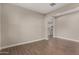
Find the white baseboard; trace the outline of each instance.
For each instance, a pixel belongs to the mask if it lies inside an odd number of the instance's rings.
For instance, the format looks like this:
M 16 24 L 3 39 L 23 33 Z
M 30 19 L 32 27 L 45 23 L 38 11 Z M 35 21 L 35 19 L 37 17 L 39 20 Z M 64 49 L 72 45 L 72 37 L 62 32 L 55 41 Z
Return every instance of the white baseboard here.
M 77 42 L 79 43 L 79 40 L 67 38 L 58 36 L 53 36 L 56 38 L 65 39 L 63 40 L 68 40 L 72 41 Z
M 41 39 L 33 40 L 31 41 L 23 42 L 15 44 L 5 46 L 0 48 L 0 50 L 3 49 L 11 47 L 17 46 L 25 44 L 29 44 L 30 43 L 39 41 L 44 40 L 48 40 L 44 38 Z

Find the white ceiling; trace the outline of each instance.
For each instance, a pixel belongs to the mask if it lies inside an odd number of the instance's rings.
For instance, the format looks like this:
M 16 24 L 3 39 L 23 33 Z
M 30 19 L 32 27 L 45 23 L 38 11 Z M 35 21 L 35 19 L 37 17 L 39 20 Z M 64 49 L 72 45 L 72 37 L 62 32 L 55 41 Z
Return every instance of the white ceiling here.
M 68 4 L 66 3 L 55 3 L 57 4 L 52 7 L 49 5 L 51 3 L 16 3 L 16 5 L 29 9 L 40 13 L 45 14 L 47 13 L 55 10 L 66 5 Z

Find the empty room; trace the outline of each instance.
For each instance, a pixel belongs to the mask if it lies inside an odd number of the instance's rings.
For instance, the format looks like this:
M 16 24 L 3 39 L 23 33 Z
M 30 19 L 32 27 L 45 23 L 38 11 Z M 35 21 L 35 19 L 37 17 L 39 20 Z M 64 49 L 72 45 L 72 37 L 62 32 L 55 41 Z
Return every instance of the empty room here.
M 79 3 L 0 3 L 0 55 L 79 55 Z

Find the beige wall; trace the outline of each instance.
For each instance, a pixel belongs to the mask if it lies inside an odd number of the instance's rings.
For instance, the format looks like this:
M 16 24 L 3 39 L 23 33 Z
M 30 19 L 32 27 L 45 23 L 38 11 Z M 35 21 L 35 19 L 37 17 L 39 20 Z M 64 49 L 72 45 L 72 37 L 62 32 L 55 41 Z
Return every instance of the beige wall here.
M 31 11 L 27 9 L 26 9 L 16 6 L 9 4 L 3 4 L 3 19 L 2 24 L 3 28 L 1 29 L 3 29 L 2 33 L 3 31 L 2 35 L 3 35 L 2 39 L 3 37 L 2 42 L 2 46 L 6 46 L 19 43 L 31 41 L 40 39 L 44 38 L 44 30 L 45 32 L 44 27 L 44 15 Z
M 69 15 L 65 15 L 55 19 L 52 18 L 52 20 L 54 20 L 54 27 L 55 31 L 54 32 L 54 36 L 57 37 L 69 39 L 75 40 L 79 40 L 79 25 L 78 27 L 79 23 L 79 12 L 75 13 Z M 52 17 L 55 15 L 55 14 L 67 11 L 68 10 L 78 7 L 79 7 L 79 4 L 71 4 L 69 5 L 68 5 L 59 9 L 55 10 L 55 11 L 48 14 L 47 17 L 48 15 L 47 20 L 49 20 L 51 16 Z
M 0 48 L 1 46 L 1 3 L 0 5 Z
M 71 39 L 79 40 L 79 12 L 76 12 L 78 13 L 74 13 L 69 15 L 62 16 L 58 18 L 56 18 L 56 24 L 55 31 L 56 35 L 55 33 L 56 37 L 60 37 L 64 38 Z

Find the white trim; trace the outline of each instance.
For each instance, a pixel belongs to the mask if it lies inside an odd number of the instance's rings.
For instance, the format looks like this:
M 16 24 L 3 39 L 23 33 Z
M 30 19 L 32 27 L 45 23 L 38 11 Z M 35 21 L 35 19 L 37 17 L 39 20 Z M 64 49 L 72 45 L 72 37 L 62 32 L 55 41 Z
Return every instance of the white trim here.
M 77 7 L 75 8 L 64 12 L 58 13 L 55 15 L 54 16 L 54 17 L 61 16 L 67 14 L 73 13 L 74 12 L 78 12 L 79 11 L 79 7 Z
M 58 36 L 53 36 L 56 38 L 58 38 L 71 41 L 78 42 L 79 44 L 79 40 L 67 38 Z
M 25 44 L 30 44 L 28 43 L 36 42 L 42 40 L 47 40 L 44 38 L 40 39 L 30 41 L 18 43 L 10 45 L 5 46 L 0 48 L 0 50 L 3 49 L 11 47 L 17 46 Z
M 49 40 L 47 37 L 43 39 L 48 40 Z

